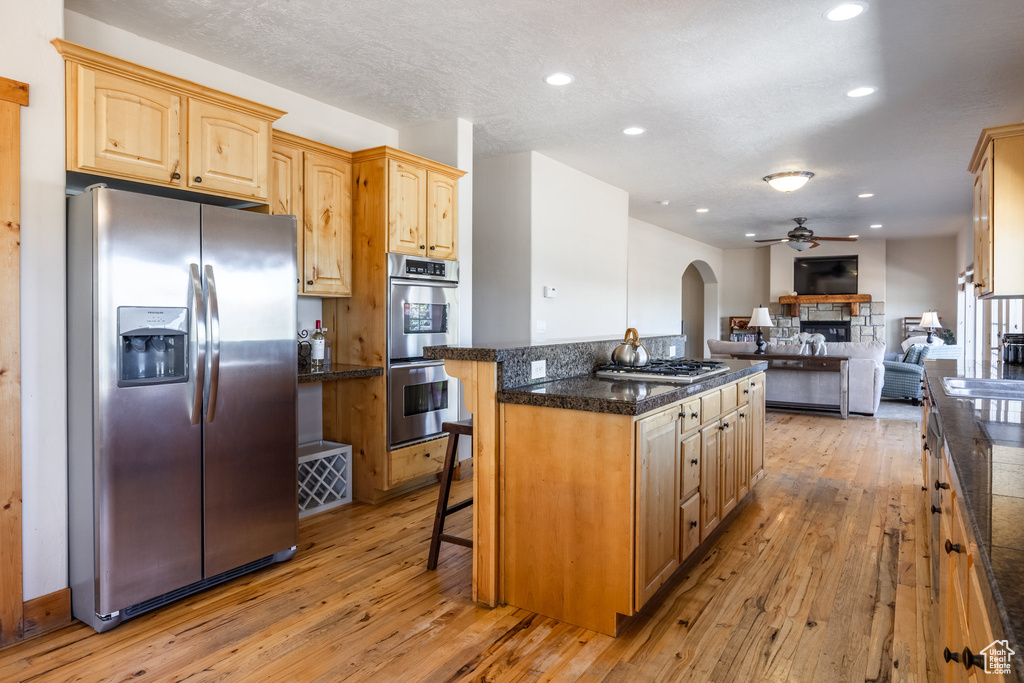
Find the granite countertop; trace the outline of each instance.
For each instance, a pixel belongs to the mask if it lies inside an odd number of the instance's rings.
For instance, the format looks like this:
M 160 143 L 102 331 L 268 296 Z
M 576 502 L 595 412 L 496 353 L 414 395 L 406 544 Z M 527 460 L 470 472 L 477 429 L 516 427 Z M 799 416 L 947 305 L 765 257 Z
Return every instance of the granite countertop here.
M 588 375 L 560 379 L 501 390 L 497 397 L 499 402 L 566 409 L 627 415 L 640 415 L 766 369 L 766 361 L 729 360 L 724 362 L 731 368 L 728 372 L 712 376 L 705 380 L 688 384 L 680 383 L 605 378 Z
M 980 565 L 992 588 L 992 596 L 1011 648 L 1018 652 L 1024 651 L 1020 637 L 1024 632 L 1024 422 L 1021 401 L 949 398 L 942 387 L 942 377 L 968 377 L 1024 380 L 1024 366 L 968 364 L 955 360 L 929 360 L 924 364 L 929 391 L 941 419 L 945 441 L 969 520 L 964 520 L 970 525 L 979 544 Z M 1024 681 L 1024 667 L 1016 662 L 1014 668 L 1019 679 Z
M 298 372 L 298 384 L 319 383 L 339 380 L 378 376 L 383 375 L 384 371 L 383 367 L 377 366 L 367 366 L 343 364 L 331 364 L 324 372 Z

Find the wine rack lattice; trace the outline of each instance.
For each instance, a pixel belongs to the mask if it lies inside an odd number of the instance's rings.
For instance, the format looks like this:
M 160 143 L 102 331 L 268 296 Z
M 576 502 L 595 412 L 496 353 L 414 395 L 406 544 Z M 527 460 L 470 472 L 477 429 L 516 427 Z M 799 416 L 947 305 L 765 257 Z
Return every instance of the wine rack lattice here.
M 324 441 L 299 445 L 298 474 L 298 502 L 300 519 L 352 501 L 351 482 L 351 446 Z

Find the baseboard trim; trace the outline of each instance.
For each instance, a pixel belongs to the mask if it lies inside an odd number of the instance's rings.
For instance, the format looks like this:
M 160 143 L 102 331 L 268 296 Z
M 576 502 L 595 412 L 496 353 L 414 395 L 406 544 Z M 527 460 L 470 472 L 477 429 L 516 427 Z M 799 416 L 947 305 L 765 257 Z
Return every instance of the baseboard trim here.
M 28 639 L 70 624 L 72 619 L 70 588 L 66 588 L 23 602 L 22 639 Z

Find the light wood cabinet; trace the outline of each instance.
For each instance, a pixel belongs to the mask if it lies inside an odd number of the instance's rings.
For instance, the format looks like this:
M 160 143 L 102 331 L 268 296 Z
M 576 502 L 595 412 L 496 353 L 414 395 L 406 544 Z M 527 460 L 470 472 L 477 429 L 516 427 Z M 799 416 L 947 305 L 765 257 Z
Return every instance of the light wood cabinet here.
M 637 589 L 638 602 L 645 603 L 674 572 L 678 568 L 680 560 L 680 529 L 681 519 L 679 507 L 680 471 L 679 408 L 675 406 L 640 420 L 636 425 L 637 453 L 637 542 L 638 554 Z
M 298 224 L 297 255 L 299 278 L 298 294 L 326 297 L 346 297 L 352 294 L 352 181 L 351 156 L 349 152 L 275 130 L 272 151 L 272 171 L 271 184 L 274 190 L 270 207 L 273 214 L 296 215 Z
M 969 167 L 970 172 L 974 175 L 974 222 L 975 286 L 977 295 L 981 297 L 1016 297 L 1024 295 L 1024 270 L 1019 267 L 1019 255 L 1024 252 L 1024 183 L 1020 182 L 1024 174 L 1024 123 L 988 128 L 982 131 Z
M 65 60 L 66 170 L 264 203 L 269 199 L 271 126 L 285 112 L 106 55 L 56 38 L 53 43 Z
M 680 558 L 680 563 L 690 556 L 700 543 L 700 500 L 698 495 L 692 495 L 680 506 L 682 527 L 681 531 L 682 539 Z
M 700 483 L 701 435 L 699 431 L 695 430 L 684 435 L 681 439 L 682 481 L 680 500 L 686 500 L 698 491 Z
M 728 514 L 734 509 L 738 502 L 737 449 L 737 411 L 733 410 L 722 417 L 719 428 L 721 431 L 719 457 L 720 479 L 719 485 L 721 493 L 720 506 L 720 517 L 724 518 Z
M 749 405 L 741 405 L 736 412 L 736 459 L 737 495 L 740 500 L 749 492 L 752 478 L 751 474 L 753 454 L 751 444 L 753 430 Z
M 452 260 L 457 259 L 457 182 L 462 173 L 446 167 L 444 172 L 426 166 L 420 161 L 403 158 L 388 158 L 388 252 Z
M 750 488 L 753 488 L 755 482 L 764 476 L 765 410 L 765 376 L 762 372 L 749 379 L 749 398 L 748 402 L 749 414 L 748 431 L 746 448 L 749 452 L 749 466 L 747 471 Z
M 701 473 L 699 494 L 700 498 L 700 512 L 701 538 L 702 542 L 717 527 L 721 520 L 719 480 L 721 475 L 721 469 L 719 464 L 720 442 L 720 436 L 721 432 L 719 422 L 715 422 L 701 429 Z

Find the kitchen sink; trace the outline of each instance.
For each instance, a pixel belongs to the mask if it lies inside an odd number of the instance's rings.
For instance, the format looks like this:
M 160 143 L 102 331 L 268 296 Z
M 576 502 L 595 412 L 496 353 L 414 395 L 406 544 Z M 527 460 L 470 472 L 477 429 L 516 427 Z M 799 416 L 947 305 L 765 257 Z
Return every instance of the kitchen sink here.
M 942 382 L 943 388 L 946 395 L 955 398 L 1005 400 L 1024 401 L 1024 380 L 943 377 Z

